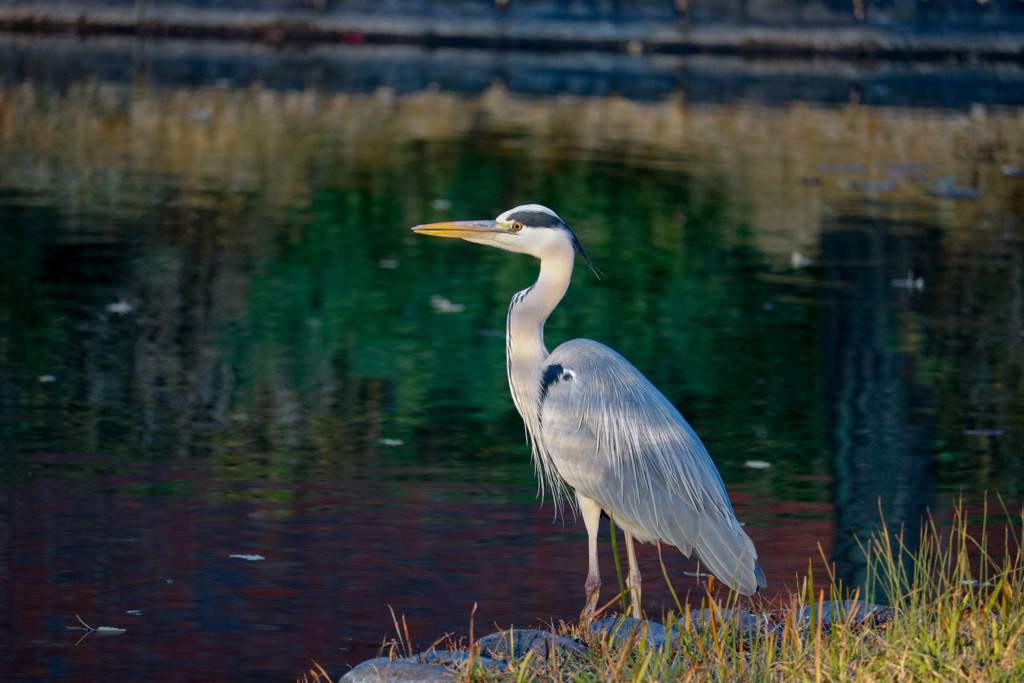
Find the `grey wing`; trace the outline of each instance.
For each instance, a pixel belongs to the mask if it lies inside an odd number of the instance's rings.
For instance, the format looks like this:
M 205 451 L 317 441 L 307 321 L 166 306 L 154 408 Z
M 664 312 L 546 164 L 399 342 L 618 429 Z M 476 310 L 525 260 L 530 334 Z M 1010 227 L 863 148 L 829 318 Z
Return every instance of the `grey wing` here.
M 561 477 L 578 492 L 598 503 L 624 530 L 643 542 L 661 541 L 675 546 L 688 556 L 695 555 L 709 571 L 744 594 L 753 594 L 766 583 L 754 546 L 736 519 L 720 475 L 696 433 L 674 407 L 637 369 L 612 349 L 591 340 L 578 339 L 558 346 L 545 362 L 540 399 L 540 446 Z

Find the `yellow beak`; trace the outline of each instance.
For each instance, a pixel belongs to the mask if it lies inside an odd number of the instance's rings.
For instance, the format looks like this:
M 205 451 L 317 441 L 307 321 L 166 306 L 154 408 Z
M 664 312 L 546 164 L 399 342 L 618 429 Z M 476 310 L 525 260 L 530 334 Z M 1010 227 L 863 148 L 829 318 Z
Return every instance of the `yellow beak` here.
M 419 225 L 412 228 L 415 233 L 427 235 L 454 238 L 468 238 L 499 234 L 504 232 L 494 220 L 477 220 L 475 221 L 456 221 Z

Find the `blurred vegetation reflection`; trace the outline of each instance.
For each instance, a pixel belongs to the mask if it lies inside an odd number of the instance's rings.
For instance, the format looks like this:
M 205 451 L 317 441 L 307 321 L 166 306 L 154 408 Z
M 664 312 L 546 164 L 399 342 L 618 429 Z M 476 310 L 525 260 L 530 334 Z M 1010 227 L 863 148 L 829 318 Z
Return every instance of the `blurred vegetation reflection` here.
M 475 99 L 430 92 L 399 98 L 384 91 L 367 96 L 209 89 L 166 91 L 89 84 L 59 94 L 24 85 L 0 90 L 0 266 L 0 433 L 7 482 L 27 475 L 34 452 L 98 453 L 134 461 L 212 458 L 228 479 L 296 482 L 367 477 L 384 467 L 392 478 L 448 478 L 485 484 L 498 496 L 531 497 L 535 488 L 521 426 L 506 389 L 503 328 L 508 299 L 536 275 L 532 260 L 416 239 L 408 226 L 440 219 L 488 217 L 521 202 L 544 202 L 566 218 L 606 277 L 600 280 L 579 269 L 566 300 L 547 325 L 548 347 L 575 335 L 599 339 L 623 353 L 675 402 L 704 439 L 751 524 L 778 524 L 800 508 L 758 509 L 758 500 L 836 505 L 837 553 L 850 552 L 849 534 L 871 532 L 881 496 L 892 523 L 913 522 L 940 489 L 997 490 L 1019 501 L 1022 469 L 1024 275 L 1022 271 L 1024 120 L 1018 111 L 947 112 L 849 107 L 687 107 L 681 102 L 514 98 L 496 88 Z M 978 193 L 960 198 L 945 190 L 962 186 Z

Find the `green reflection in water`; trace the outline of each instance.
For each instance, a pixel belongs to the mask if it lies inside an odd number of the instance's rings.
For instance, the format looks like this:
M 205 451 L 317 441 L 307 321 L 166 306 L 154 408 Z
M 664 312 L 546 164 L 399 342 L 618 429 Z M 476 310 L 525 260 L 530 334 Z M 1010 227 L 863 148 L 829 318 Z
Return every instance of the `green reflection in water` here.
M 205 454 L 223 459 L 226 477 L 289 479 L 326 471 L 342 472 L 360 458 L 380 457 L 395 467 L 460 463 L 488 481 L 529 479 L 522 429 L 507 393 L 501 332 L 507 300 L 535 277 L 536 262 L 463 245 L 435 245 L 414 238 L 394 208 L 398 204 L 430 205 L 429 196 L 393 198 L 404 185 L 398 180 L 345 191 L 312 187 L 309 206 L 291 208 L 279 222 L 260 223 L 260 204 L 236 216 L 250 226 L 246 235 L 226 226 L 216 206 L 232 199 L 211 194 L 212 210 L 179 211 L 164 204 L 141 216 L 132 241 L 124 231 L 112 241 L 88 231 L 76 243 L 58 226 L 39 232 L 37 220 L 8 216 L 7 223 L 24 226 L 21 240 L 5 240 L 6 260 L 23 264 L 8 280 L 5 311 L 19 335 L 8 339 L 17 386 L 39 404 L 4 429 L 8 443 L 18 449 L 55 448 L 146 458 Z M 424 161 L 424 169 L 455 168 L 454 178 L 438 183 L 483 205 L 496 206 L 511 185 L 519 195 L 554 204 L 577 229 L 607 277 L 601 281 L 580 270 L 568 298 L 548 324 L 549 345 L 580 334 L 606 341 L 626 354 L 702 428 L 728 479 L 737 479 L 746 454 L 762 450 L 784 464 L 788 450 L 824 453 L 817 407 L 822 392 L 814 371 L 777 373 L 772 366 L 816 366 L 814 310 L 799 306 L 765 311 L 766 294 L 753 276 L 767 268 L 744 237 L 745 226 L 724 218 L 725 192 L 713 189 L 694 199 L 689 175 L 632 173 L 622 165 L 569 162 L 558 176 L 485 157 L 475 144 L 448 147 L 446 164 Z M 824 465 L 802 457 L 791 467 L 818 473 Z M 423 221 L 463 211 L 455 202 L 450 213 L 424 208 Z M 133 307 L 123 314 L 106 309 L 121 300 Z M 457 302 L 460 312 L 445 312 L 439 298 Z M 153 225 L 169 222 L 188 229 L 160 230 Z M 37 378 L 49 374 L 61 379 L 50 386 Z
M 582 269 L 547 327 L 548 347 L 575 336 L 595 337 L 622 352 L 677 404 L 703 437 L 731 488 L 754 499 L 830 503 L 831 435 L 822 308 L 847 306 L 826 297 L 828 268 L 793 273 L 779 243 L 803 247 L 828 228 L 821 216 L 854 215 L 867 203 L 897 233 L 916 220 L 945 229 L 931 244 L 928 304 L 880 298 L 892 319 L 886 348 L 917 363 L 904 380 L 936 392 L 939 409 L 911 406 L 954 484 L 967 469 L 980 490 L 1015 460 L 963 434 L 965 424 L 997 423 L 1006 437 L 1020 412 L 1019 334 L 1013 286 L 1021 276 L 1012 252 L 985 236 L 963 237 L 964 208 L 930 200 L 911 182 L 891 200 L 866 203 L 832 195 L 855 191 L 823 172 L 835 143 L 933 166 L 936 174 L 955 172 L 955 135 L 985 137 L 956 117 L 893 115 L 892 132 L 864 143 L 864 127 L 881 125 L 873 112 L 723 110 L 703 112 L 667 105 L 515 103 L 444 98 L 340 97 L 322 104 L 301 96 L 225 92 L 154 93 L 124 89 L 111 99 L 103 90 L 32 99 L 7 91 L 4 103 L 21 135 L 4 138 L 2 265 L 2 436 L 5 453 L 78 452 L 131 460 L 208 458 L 227 482 L 257 481 L 284 488 L 297 482 L 368 477 L 367 471 L 386 471 L 390 481 L 456 478 L 498 488 L 505 497 L 529 497 L 534 487 L 521 425 L 507 394 L 501 333 L 508 299 L 535 278 L 536 264 L 526 257 L 415 237 L 409 225 L 445 218 L 488 217 L 523 201 L 550 204 L 574 228 L 606 277 L 599 281 Z M 981 171 L 985 190 L 973 211 L 1014 235 L 1012 182 Z M 902 261 L 882 255 L 866 260 L 884 287 Z M 988 280 L 970 254 L 989 254 L 1006 267 Z M 1005 139 L 1013 116 L 987 122 L 994 138 Z M 580 111 L 605 107 L 600 124 L 577 123 Z M 980 331 L 975 345 L 954 332 L 964 322 Z M 900 135 L 911 141 L 894 152 L 886 140 Z M 892 252 L 913 262 L 913 248 L 895 245 Z M 770 461 L 770 470 L 749 470 L 746 460 Z M 523 119 L 502 118 L 517 107 Z

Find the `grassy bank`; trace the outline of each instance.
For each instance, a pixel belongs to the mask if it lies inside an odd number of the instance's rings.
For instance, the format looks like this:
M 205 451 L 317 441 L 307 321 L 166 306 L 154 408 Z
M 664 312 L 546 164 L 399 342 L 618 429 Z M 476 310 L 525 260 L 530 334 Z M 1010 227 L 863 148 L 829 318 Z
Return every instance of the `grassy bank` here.
M 457 679 L 468 681 L 624 681 L 687 680 L 812 681 L 941 680 L 992 681 L 1019 680 L 1024 671 L 1024 587 L 1020 555 L 1024 515 L 1009 513 L 1000 501 L 997 514 L 991 514 L 987 506 L 974 516 L 958 505 L 950 525 L 926 521 L 918 549 L 905 546 L 903 532 L 883 526 L 863 547 L 869 558 L 869 583 L 863 595 L 836 586 L 825 592 L 814 588 L 814 570 L 805 575 L 800 591 L 782 604 L 751 606 L 759 626 L 740 628 L 730 614 L 738 605 L 705 602 L 703 607 L 715 615 L 698 630 L 692 609 L 685 605 L 665 621 L 671 636 L 658 644 L 646 627 L 622 630 L 615 639 L 581 624 L 561 625 L 555 630 L 588 646 L 584 653 L 557 651 L 547 657 L 536 651 L 508 661 L 506 670 L 487 669 L 472 636 L 458 648 L 471 657 L 454 671 Z M 886 603 L 885 609 L 865 609 L 848 601 L 863 598 Z M 304 676 L 306 681 L 329 681 L 322 669 Z M 397 651 L 408 641 L 408 634 L 400 634 L 397 643 Z M 451 646 L 451 639 L 442 639 L 435 648 Z M 831 611 L 829 605 L 845 607 Z

